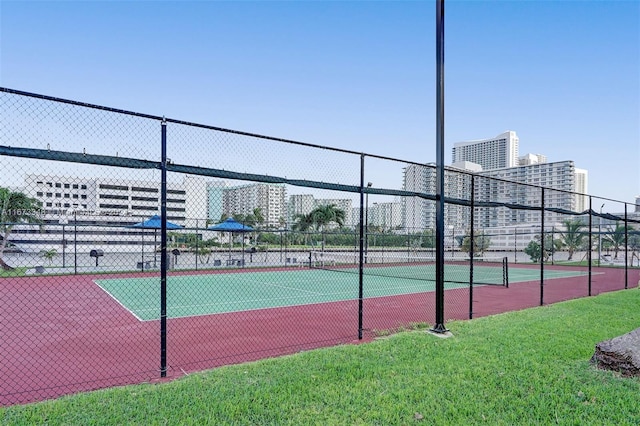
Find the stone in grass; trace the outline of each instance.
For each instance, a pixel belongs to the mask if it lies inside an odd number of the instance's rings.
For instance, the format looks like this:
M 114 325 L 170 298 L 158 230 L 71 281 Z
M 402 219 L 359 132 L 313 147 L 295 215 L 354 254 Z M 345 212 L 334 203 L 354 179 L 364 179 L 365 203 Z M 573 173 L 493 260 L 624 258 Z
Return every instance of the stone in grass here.
M 591 360 L 598 368 L 610 370 L 619 372 L 624 377 L 640 376 L 640 327 L 628 333 L 609 340 L 598 343 L 596 346 L 595 352 Z

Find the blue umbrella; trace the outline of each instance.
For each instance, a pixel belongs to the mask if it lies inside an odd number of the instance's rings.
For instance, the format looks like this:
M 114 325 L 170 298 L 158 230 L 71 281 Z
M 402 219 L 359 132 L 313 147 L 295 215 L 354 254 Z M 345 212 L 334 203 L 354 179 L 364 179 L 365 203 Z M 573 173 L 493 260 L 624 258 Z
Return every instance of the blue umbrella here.
M 232 218 L 228 218 L 222 222 L 207 228 L 209 230 L 219 231 L 226 232 L 252 232 L 253 228 L 247 225 L 241 223 Z
M 239 222 L 232 218 L 228 218 L 222 222 L 207 228 L 209 230 L 224 232 L 241 232 L 239 233 L 251 232 L 254 230 L 252 227 L 243 224 Z M 229 251 L 229 258 L 231 261 L 231 249 L 232 241 L 230 238 Z M 244 238 L 243 243 L 244 245 Z M 244 251 L 243 254 L 244 257 Z
M 155 215 L 142 222 L 130 226 L 128 227 L 135 228 L 161 229 L 161 218 L 159 215 Z M 181 229 L 182 226 L 175 224 L 171 222 L 167 221 L 166 224 L 166 229 Z
M 137 228 L 152 229 L 157 230 L 162 228 L 161 222 L 161 218 L 159 215 L 155 215 L 144 221 L 127 227 L 132 228 Z M 166 221 L 166 229 L 180 229 L 183 227 L 172 222 Z M 156 266 L 155 251 L 155 247 L 157 243 L 157 234 L 154 230 L 154 266 Z M 142 246 L 142 269 L 144 272 L 144 243 Z M 143 238 L 144 240 L 144 233 Z

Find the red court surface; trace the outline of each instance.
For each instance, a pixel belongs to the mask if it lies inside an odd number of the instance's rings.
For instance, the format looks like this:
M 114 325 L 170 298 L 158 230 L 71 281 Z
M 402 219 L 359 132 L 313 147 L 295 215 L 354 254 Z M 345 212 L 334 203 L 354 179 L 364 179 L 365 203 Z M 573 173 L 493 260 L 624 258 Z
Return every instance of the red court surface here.
M 160 321 L 141 322 L 93 282 L 99 276 L 80 275 L 76 276 L 0 278 L 0 335 L 2 358 L 0 365 L 0 405 L 23 404 L 90 390 L 120 385 L 160 381 Z M 389 330 L 419 322 L 433 324 L 435 317 L 435 293 L 415 294 L 367 299 L 363 303 L 363 340 L 358 339 L 358 300 L 171 319 L 167 320 L 167 378 L 172 379 L 196 371 L 330 346 L 372 341 L 378 330 Z M 541 290 L 539 281 L 512 283 L 509 288 L 494 286 L 473 287 L 473 318 L 540 305 Z M 543 288 L 544 304 L 589 296 L 587 275 L 546 281 Z M 616 268 L 593 268 L 591 295 L 625 288 L 624 270 Z M 445 291 L 445 320 L 468 319 L 470 314 L 469 288 Z M 640 269 L 628 270 L 628 288 L 636 288 L 640 279 Z M 545 269 L 562 267 L 545 265 Z

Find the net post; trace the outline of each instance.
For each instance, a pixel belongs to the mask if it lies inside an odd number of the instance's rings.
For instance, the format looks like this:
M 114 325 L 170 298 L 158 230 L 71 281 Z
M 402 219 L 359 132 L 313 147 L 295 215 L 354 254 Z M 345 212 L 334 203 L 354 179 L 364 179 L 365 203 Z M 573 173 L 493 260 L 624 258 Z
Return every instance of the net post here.
M 503 269 L 503 285 L 507 288 L 509 288 L 509 284 L 508 265 L 508 257 L 505 256 L 502 261 Z

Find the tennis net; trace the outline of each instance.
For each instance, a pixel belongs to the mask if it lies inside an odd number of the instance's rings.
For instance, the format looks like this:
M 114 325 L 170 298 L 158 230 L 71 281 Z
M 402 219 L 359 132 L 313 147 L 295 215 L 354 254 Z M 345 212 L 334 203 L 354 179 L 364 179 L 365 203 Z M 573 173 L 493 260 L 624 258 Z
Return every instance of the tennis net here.
M 436 261 L 435 256 L 428 256 L 410 253 L 370 252 L 364 255 L 362 266 L 364 275 L 380 276 L 394 278 L 435 281 L 436 273 Z M 360 257 L 358 252 L 324 252 L 310 251 L 308 259 L 308 264 L 311 269 L 319 269 L 358 274 L 360 267 Z M 473 278 L 474 285 L 496 285 L 508 287 L 508 262 L 506 257 L 484 257 L 474 259 Z M 444 259 L 444 281 L 459 284 L 469 283 L 471 279 L 470 272 L 470 261 L 466 259 Z

